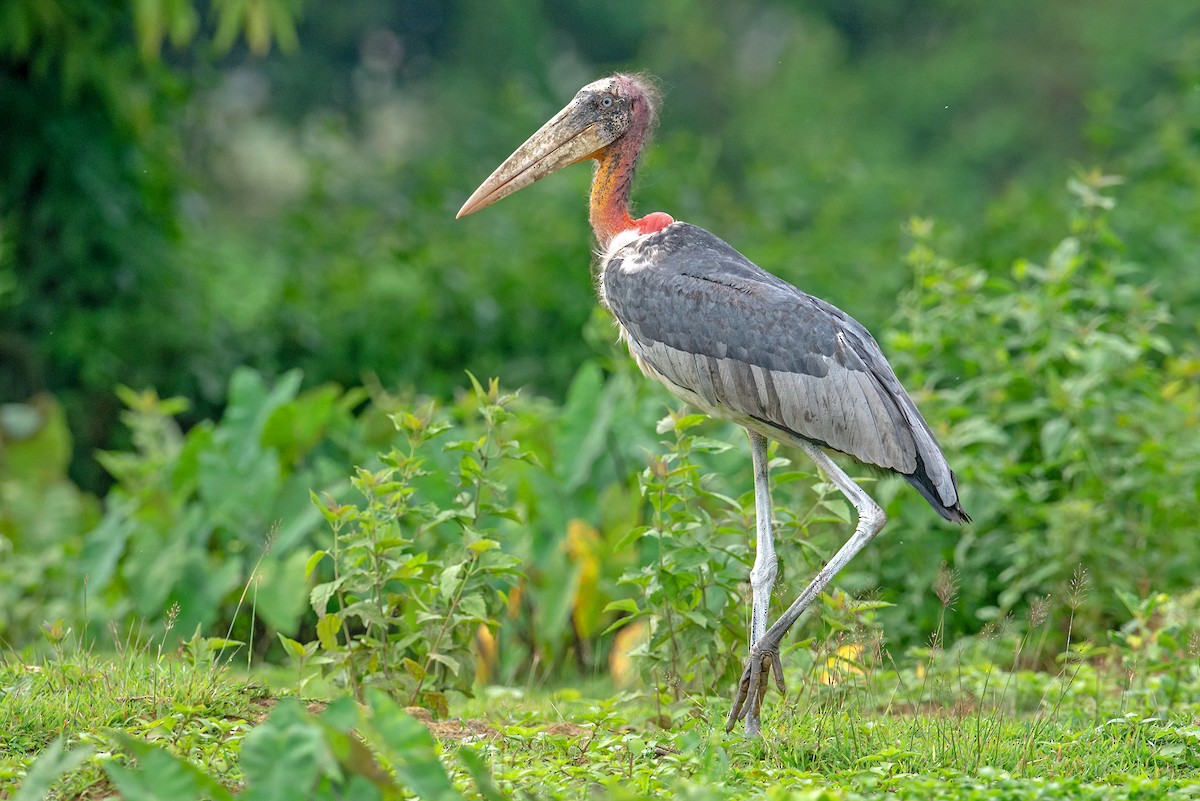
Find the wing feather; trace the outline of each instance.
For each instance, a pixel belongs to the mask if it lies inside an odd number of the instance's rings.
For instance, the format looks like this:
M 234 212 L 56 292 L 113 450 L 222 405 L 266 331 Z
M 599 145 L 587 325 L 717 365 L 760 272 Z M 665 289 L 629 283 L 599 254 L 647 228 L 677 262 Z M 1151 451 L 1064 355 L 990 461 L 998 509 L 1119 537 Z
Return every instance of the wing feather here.
M 843 312 L 762 270 L 714 235 L 684 223 L 675 223 L 657 234 L 637 239 L 605 258 L 600 279 L 602 298 L 619 323 L 630 349 L 642 369 L 685 400 L 710 413 L 775 435 L 798 437 L 848 454 L 863 462 L 904 474 L 937 506 L 961 515 L 954 477 L 928 427 L 867 330 Z

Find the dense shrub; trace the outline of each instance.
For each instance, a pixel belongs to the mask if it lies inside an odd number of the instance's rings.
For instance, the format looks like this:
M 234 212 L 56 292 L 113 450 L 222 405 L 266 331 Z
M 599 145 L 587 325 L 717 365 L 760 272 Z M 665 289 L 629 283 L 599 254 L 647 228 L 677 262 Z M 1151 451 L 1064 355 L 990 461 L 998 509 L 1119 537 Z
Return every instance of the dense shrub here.
M 72 569 L 81 554 L 84 533 L 94 527 L 100 511 L 97 499 L 81 491 L 66 475 L 73 447 L 63 406 L 50 395 L 38 395 L 25 404 L 0 404 L 0 640 L 26 642 L 43 622 L 60 618 L 77 619 L 80 576 Z
M 453 222 L 457 206 L 484 175 L 584 82 L 611 68 L 643 68 L 663 77 L 663 121 L 636 194 L 644 210 L 660 208 L 718 232 L 764 266 L 881 327 L 906 276 L 896 268 L 900 219 L 917 212 L 944 220 L 975 245 L 970 256 L 992 271 L 1043 245 L 1061 208 L 1059 187 L 1071 161 L 1102 161 L 1132 178 L 1129 207 L 1120 224 L 1134 260 L 1179 292 L 1180 316 L 1199 307 L 1196 106 L 1196 10 L 1175 0 L 1156 0 L 1134 19 L 1117 6 L 1065 6 L 1045 15 L 1033 0 L 973 7 L 937 2 L 898 12 L 863 3 L 702 3 L 694 14 L 657 14 L 623 0 L 603 25 L 589 4 L 520 0 L 498 9 L 477 0 L 446 8 L 356 0 L 328 7 L 310 3 L 301 21 L 291 0 L 243 4 L 217 4 L 207 13 L 188 1 L 109 5 L 64 0 L 58 14 L 39 15 L 34 0 L 13 0 L 0 27 L 0 135 L 0 400 L 22 402 L 45 389 L 68 409 L 76 451 L 71 474 L 93 492 L 106 486 L 91 451 L 120 442 L 116 383 L 190 398 L 184 425 L 219 414 L 231 371 L 246 364 L 272 376 L 300 367 L 309 383 L 358 384 L 373 370 L 387 387 L 406 383 L 445 397 L 458 387 L 463 367 L 560 400 L 590 349 L 577 335 L 590 311 L 584 166 L 470 222 Z M 293 41 L 299 23 L 300 53 L 257 61 L 236 53 L 217 70 L 193 42 L 228 48 L 239 28 L 249 28 L 251 51 Z M 159 58 L 165 42 L 183 49 Z
M 939 254 L 930 222 L 912 222 L 914 286 L 906 295 L 887 343 L 898 371 L 914 390 L 958 467 L 967 506 L 976 519 L 961 537 L 941 530 L 908 543 L 903 572 L 879 558 L 874 565 L 884 586 L 903 587 L 904 608 L 925 607 L 924 626 L 929 627 L 928 589 L 941 559 L 952 561 L 963 580 L 960 610 L 987 618 L 1010 613 L 1035 597 L 1061 593 L 1073 571 L 1081 565 L 1093 579 L 1095 594 L 1081 615 L 1084 632 L 1093 636 L 1124 614 L 1116 592 L 1148 587 L 1178 589 L 1190 585 L 1200 560 L 1200 545 L 1192 534 L 1200 505 L 1195 474 L 1200 442 L 1193 432 L 1200 417 L 1200 356 L 1193 346 L 1174 346 L 1167 336 L 1173 321 L 1172 307 L 1149 286 L 1137 282 L 1139 267 L 1126 260 L 1123 244 L 1113 233 L 1111 187 L 1120 181 L 1093 172 L 1070 182 L 1078 207 L 1069 232 L 1041 262 L 1018 258 L 1007 275 L 994 275 Z M 912 503 L 904 503 L 898 527 L 920 530 Z
M 898 478 L 867 484 L 892 516 L 888 529 L 838 580 L 843 589 L 893 605 L 875 613 L 893 643 L 916 644 L 939 623 L 943 608 L 933 589 L 943 561 L 961 576 L 958 602 L 944 625 L 947 638 L 968 633 L 1047 594 L 1060 594 L 1077 566 L 1088 570 L 1093 592 L 1075 614 L 1076 637 L 1093 635 L 1127 616 L 1129 602 L 1147 587 L 1169 592 L 1191 585 L 1200 554 L 1190 532 L 1200 508 L 1193 468 L 1200 454 L 1194 429 L 1200 419 L 1200 356 L 1163 335 L 1176 323 L 1171 305 L 1140 283 L 1112 229 L 1122 215 L 1111 211 L 1112 179 L 1088 173 L 1071 184 L 1078 208 L 1068 233 L 1042 261 L 1018 260 L 1004 277 L 942 255 L 932 222 L 910 222 L 912 283 L 884 337 L 886 351 L 947 449 L 974 523 L 962 529 L 945 524 Z M 97 526 L 92 505 L 63 476 L 65 428 L 51 401 L 43 428 L 21 428 L 21 409 L 6 409 L 5 431 L 27 432 L 23 445 L 10 436 L 0 483 L 4 496 L 5 636 L 24 643 L 46 616 L 79 620 L 84 606 L 91 621 L 156 621 L 177 601 L 180 633 L 189 634 L 198 625 L 252 636 L 239 606 L 252 605 L 254 620 L 291 637 L 313 630 L 308 584 L 332 577 L 303 569 L 313 548 L 330 549 L 309 490 L 323 491 L 349 511 L 351 466 L 364 467 L 358 482 L 399 458 L 389 445 L 397 436 L 382 413 L 425 408 L 374 389 L 371 395 L 324 386 L 303 393 L 295 372 L 273 383 L 245 369 L 234 374 L 225 416 L 182 433 L 173 419 L 184 403 L 122 390 L 135 449 L 100 457 L 116 481 Z M 495 481 L 520 523 L 499 518 L 491 535 L 522 567 L 481 676 L 502 682 L 608 669 L 614 622 L 632 616 L 648 619 L 647 643 L 659 679 L 707 688 L 727 675 L 744 635 L 745 576 L 753 555 L 749 457 L 737 427 L 674 415 L 655 434 L 655 421 L 681 406 L 637 372 L 612 339 L 610 323 L 598 312 L 584 337 L 597 356 L 579 369 L 561 406 L 530 396 L 505 400 L 505 436 L 530 451 L 536 464 L 495 465 Z M 782 567 L 777 599 L 787 603 L 849 531 L 849 509 L 826 484 L 814 486 L 805 460 L 790 470 L 780 448 L 773 487 Z M 463 454 L 456 448 L 427 452 L 413 487 L 436 508 L 462 508 Z M 459 444 L 485 441 L 469 392 L 428 419 L 462 428 L 448 437 Z M 463 545 L 445 525 L 424 532 L 420 547 L 435 563 Z M 49 518 L 36 512 L 52 496 L 62 513 Z
M 748 552 L 730 544 L 744 527 L 749 463 L 736 428 L 704 422 L 701 434 L 739 447 L 682 456 L 654 433 L 656 421 L 679 406 L 636 374 L 593 305 L 583 166 L 471 221 L 453 222 L 458 204 L 490 169 L 584 81 L 634 61 L 663 76 L 668 103 L 637 194 L 644 209 L 663 208 L 718 232 L 764 266 L 847 309 L 877 332 L 948 449 L 976 524 L 963 530 L 941 525 L 914 494 L 892 479 L 873 484 L 895 522 L 840 580 L 858 594 L 875 587 L 898 606 L 879 612 L 893 638 L 914 643 L 942 611 L 929 588 L 942 561 L 956 565 L 964 585 L 949 633 L 969 631 L 1059 587 L 1078 563 L 1089 569 L 1096 595 L 1079 620 L 1088 631 L 1123 615 L 1116 591 L 1182 586 L 1195 571 L 1196 459 L 1200 221 L 1196 10 L 1165 0 L 1133 17 L 1113 6 L 1031 14 L 1032 0 L 971 10 L 936 2 L 900 16 L 858 3 L 703 5 L 697 15 L 656 15 L 626 0 L 615 30 L 577 2 L 549 14 L 534 0 L 493 8 L 475 0 L 456 18 L 363 2 L 313 8 L 303 24 L 304 58 L 189 72 L 191 53 L 159 61 L 164 35 L 180 45 L 201 31 L 190 3 L 103 6 L 72 0 L 47 17 L 23 0 L 0 11 L 0 134 L 0 548 L 0 633 L 27 642 L 43 619 L 154 620 L 179 600 L 181 631 L 229 624 L 269 532 L 276 531 L 255 583 L 258 619 L 286 633 L 310 624 L 299 563 L 324 534 L 306 492 L 327 489 L 345 504 L 352 465 L 375 469 L 395 433 L 380 421 L 395 399 L 330 386 L 412 387 L 446 400 L 462 386 L 463 368 L 526 388 L 510 424 L 543 467 L 500 472 L 524 518 L 505 543 L 525 572 L 492 669 L 497 678 L 603 665 L 615 615 L 692 615 L 723 635 L 706 644 L 728 649 L 741 637 L 731 579 Z M 812 541 L 782 544 L 782 598 L 845 536 L 838 505 L 788 470 L 775 499 L 785 536 Z M 1130 178 L 1118 191 L 1096 174 L 1075 181 L 1077 212 L 1064 238 L 1062 178 L 1071 159 L 1100 158 Z M 897 269 L 901 219 L 916 210 L 949 221 L 947 237 L 914 220 L 908 270 Z M 696 587 L 660 576 L 714 544 L 723 549 Z M 663 459 L 687 466 L 659 509 L 642 496 Z M 226 46 L 242 22 L 222 3 L 215 45 Z M 272 30 L 288 41 L 294 4 L 275 0 Z M 444 408 L 445 419 L 476 433 L 461 399 Z M 453 502 L 452 487 L 423 487 L 437 503 Z M 819 503 L 832 520 L 810 526 L 806 510 Z M 510 47 L 495 53 L 496 30 L 512 32 Z M 432 471 L 448 476 L 454 465 L 434 455 Z M 116 384 L 128 410 L 119 428 Z
M 36 0 L 11 0 L 0 9 L 0 245 L 0 402 L 23 402 L 40 392 L 52 392 L 66 409 L 74 435 L 73 474 L 93 490 L 105 484 L 91 455 L 92 448 L 111 444 L 119 409 L 112 388 L 119 383 L 200 397 L 204 377 L 212 390 L 215 343 L 208 335 L 210 307 L 199 301 L 200 275 L 180 269 L 178 198 L 185 179 L 180 163 L 180 118 L 189 101 L 195 75 L 160 59 L 168 41 L 180 61 L 194 63 L 230 49 L 244 31 L 250 49 L 262 55 L 275 43 L 294 47 L 296 6 L 288 0 L 265 0 L 250 13 L 240 4 L 216 4 L 210 11 L 218 30 L 205 29 L 192 2 L 96 3 L 89 0 L 63 0 L 48 8 Z M 222 387 L 235 362 L 223 364 L 214 381 Z M 207 46 L 185 53 L 196 40 Z
M 245 641 L 255 636 L 246 622 L 256 619 L 270 629 L 295 634 L 305 610 L 304 564 L 322 520 L 308 500 L 311 490 L 335 490 L 345 484 L 347 464 L 368 450 L 370 415 L 353 415 L 367 393 L 325 385 L 301 393 L 299 372 L 288 373 L 272 383 L 250 370 L 239 370 L 231 380 L 228 406 L 221 420 L 202 423 L 183 433 L 174 418 L 187 407 L 181 398 L 161 400 L 153 392 L 120 391 L 128 410 L 121 416 L 131 431 L 133 450 L 100 454 L 101 461 L 117 482 L 105 498 L 104 516 L 85 538 L 82 550 L 72 567 L 76 583 L 69 592 L 94 625 L 158 622 L 175 606 L 173 621 L 185 638 L 197 629 L 231 631 Z M 235 611 L 244 606 L 248 613 L 235 621 Z

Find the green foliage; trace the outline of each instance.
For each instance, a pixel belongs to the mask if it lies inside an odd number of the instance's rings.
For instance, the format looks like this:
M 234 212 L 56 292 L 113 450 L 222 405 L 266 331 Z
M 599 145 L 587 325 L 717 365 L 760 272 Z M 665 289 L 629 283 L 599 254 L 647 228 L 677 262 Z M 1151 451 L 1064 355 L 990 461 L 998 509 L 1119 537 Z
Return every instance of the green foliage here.
M 666 99 L 660 134 L 646 162 L 637 196 L 644 210 L 662 208 L 717 232 L 758 262 L 879 329 L 907 275 L 896 264 L 901 218 L 932 214 L 975 246 L 969 256 L 991 272 L 1043 247 L 1061 210 L 1059 187 L 1070 163 L 1101 163 L 1132 178 L 1121 230 L 1140 276 L 1172 285 L 1183 321 L 1200 305 L 1200 271 L 1190 269 L 1197 246 L 1196 31 L 1193 9 L 1177 0 L 1154 0 L 1135 20 L 1117 6 L 1064 7 L 1046 15 L 1034 0 L 973 6 L 937 1 L 916 11 L 859 3 L 701 3 L 687 14 L 659 13 L 625 0 L 604 14 L 576 0 L 547 16 L 536 0 L 518 0 L 499 10 L 477 0 L 443 8 L 362 0 L 300 9 L 296 0 L 230 0 L 202 6 L 180 0 L 101 4 L 62 0 L 43 15 L 36 0 L 9 0 L 0 6 L 6 144 L 0 162 L 0 393 L 15 401 L 49 389 L 68 410 L 77 447 L 72 474 L 93 492 L 106 487 L 90 451 L 120 442 L 115 384 L 190 398 L 188 423 L 218 414 L 233 367 L 249 364 L 272 376 L 299 366 L 311 383 L 360 384 L 365 370 L 446 398 L 465 367 L 559 399 L 592 349 L 578 335 L 591 310 L 582 166 L 476 219 L 454 222 L 452 213 L 477 181 L 584 82 L 611 68 L 644 69 L 662 76 Z M 302 40 L 296 53 L 258 61 L 237 56 L 215 70 L 204 56 L 225 51 L 239 32 L 251 51 Z
M 15 797 L 16 801 L 35 801 L 46 797 L 53 783 L 63 775 L 77 769 L 95 750 L 89 746 L 82 746 L 65 752 L 62 737 L 52 741 L 41 753 L 31 769 L 27 773 Z
M 966 504 L 977 522 L 956 542 L 940 532 L 932 537 L 942 558 L 952 560 L 963 579 L 962 607 L 998 617 L 1034 598 L 1061 591 L 1078 565 L 1086 568 L 1097 591 L 1081 622 L 1089 637 L 1123 614 L 1115 593 L 1152 583 L 1172 589 L 1190 585 L 1200 558 L 1200 544 L 1186 533 L 1200 512 L 1193 467 L 1200 458 L 1200 441 L 1192 433 L 1200 416 L 1200 394 L 1196 379 L 1200 356 L 1192 346 L 1173 346 L 1168 336 L 1173 322 L 1170 307 L 1147 286 L 1139 285 L 1110 226 L 1111 199 L 1103 193 L 1114 180 L 1091 172 L 1071 183 L 1080 205 L 1071 230 L 1042 265 L 1020 258 L 1005 278 L 937 256 L 929 223 L 913 222 L 914 243 L 909 259 L 916 274 L 915 289 L 906 294 L 889 345 L 899 374 L 914 388 L 958 469 Z M 922 593 L 931 583 L 934 563 L 904 561 L 903 575 L 876 560 L 882 586 L 905 586 Z M 905 503 L 900 526 L 916 527 L 917 505 Z
M 43 619 L 79 619 L 70 611 L 87 597 L 86 618 L 158 618 L 180 602 L 180 631 L 191 633 L 199 624 L 225 634 L 239 607 L 282 635 L 304 682 L 316 664 L 356 687 L 370 677 L 411 694 L 432 688 L 470 691 L 472 624 L 487 623 L 494 639 L 480 642 L 482 681 L 561 677 L 564 671 L 617 672 L 618 661 L 637 640 L 617 642 L 604 632 L 620 619 L 646 618 L 646 679 L 662 690 L 724 685 L 737 662 L 744 625 L 742 595 L 753 526 L 746 450 L 716 445 L 695 415 L 662 451 L 648 440 L 664 399 L 613 348 L 579 374 L 561 408 L 539 401 L 461 400 L 450 415 L 468 433 L 437 449 L 444 423 L 429 412 L 395 417 L 411 440 L 377 464 L 379 408 L 353 413 L 366 395 L 326 387 L 303 393 L 290 373 L 273 389 L 249 370 L 231 382 L 231 405 L 221 421 L 181 433 L 173 420 L 180 403 L 123 391 L 136 450 L 100 457 L 117 482 L 99 526 L 76 542 L 57 528 L 35 561 L 14 561 L 47 599 L 71 599 L 40 611 L 35 602 L 11 607 L 9 627 L 27 638 Z M 946 638 L 970 632 L 1063 588 L 1078 565 L 1094 577 L 1095 601 L 1079 611 L 1074 625 L 1092 640 L 1126 613 L 1117 591 L 1134 593 L 1152 575 L 1169 592 L 1187 585 L 1199 555 L 1189 538 L 1177 536 L 1196 517 L 1196 439 L 1187 435 L 1200 414 L 1195 378 L 1199 357 L 1166 336 L 1175 324 L 1171 308 L 1133 280 L 1111 222 L 1110 180 L 1092 173 L 1073 183 L 1081 211 L 1044 266 L 1019 259 L 1006 279 L 937 255 L 930 223 L 912 222 L 914 288 L 904 296 L 887 348 L 956 466 L 974 525 L 962 530 L 934 523 L 922 500 L 893 478 L 872 490 L 888 506 L 889 535 L 856 559 L 839 584 L 857 595 L 887 603 L 878 613 L 893 641 L 911 643 L 945 615 Z M 852 519 L 845 501 L 774 452 L 773 486 L 782 571 L 777 597 L 785 604 L 844 536 Z M 956 611 L 948 614 L 931 592 L 939 563 L 948 561 L 963 579 Z M 500 574 L 520 565 L 521 580 L 497 631 Z M 16 559 L 35 560 L 32 535 L 22 534 L 36 514 L 6 535 Z M 322 511 L 335 525 L 335 546 L 310 556 Z M 519 440 L 548 468 L 507 466 Z M 351 463 L 362 465 L 352 481 L 366 504 L 347 504 L 344 478 Z M 247 642 L 256 634 L 242 619 L 227 636 Z M 321 585 L 305 607 L 306 572 Z M 589 337 L 607 337 L 607 321 L 598 316 Z M 715 436 L 736 443 L 741 435 L 727 425 Z M 309 490 L 328 493 L 315 508 Z
M 64 410 L 53 397 L 42 394 L 25 403 L 0 404 L 0 638 L 21 641 L 30 636 L 42 622 L 71 615 L 78 576 L 71 567 L 81 556 L 84 532 L 95 526 L 100 511 L 96 499 L 78 489 L 66 476 L 71 453 L 71 437 Z
M 129 2 L 6 0 L 0 6 L 0 128 L 0 308 L 0 402 L 23 401 L 40 392 L 53 391 L 68 410 L 81 456 L 100 444 L 111 444 L 117 409 L 110 392 L 117 383 L 198 395 L 197 377 L 218 393 L 231 362 L 214 372 L 207 369 L 214 359 L 213 322 L 200 298 L 198 276 L 178 269 L 180 235 L 177 206 L 182 183 L 178 118 L 187 105 L 194 75 L 165 66 L 158 58 L 164 36 L 179 50 L 199 42 L 225 53 L 243 33 L 252 50 L 265 53 L 272 41 L 294 47 L 297 0 L 227 0 L 210 4 L 217 31 L 211 37 L 201 29 L 199 12 L 192 0 L 140 0 Z M 93 463 L 79 459 L 74 469 L 94 486 L 101 484 Z M 201 47 L 178 60 L 194 63 Z
M 634 588 L 637 596 L 610 603 L 605 610 L 628 612 L 610 630 L 644 617 L 649 620 L 649 634 L 632 654 L 644 658 L 655 689 L 678 703 L 684 692 L 728 686 L 739 675 L 746 642 L 740 587 L 747 573 L 749 538 L 744 527 L 747 519 L 753 519 L 753 504 L 747 514 L 738 501 L 706 488 L 700 467 L 692 462 L 693 452 L 721 452 L 730 446 L 698 435 L 692 430 L 705 419 L 702 415 L 673 414 L 659 422 L 658 432 L 675 434 L 664 456 L 652 455 L 638 483 L 653 512 L 647 525 L 633 528 L 617 547 L 637 544 L 643 555 L 638 567 L 628 570 L 618 583 Z
M 604 611 L 607 604 L 630 593 L 617 582 L 625 572 L 652 555 L 639 548 L 626 547 L 628 532 L 642 525 L 648 508 L 637 485 L 637 476 L 656 446 L 654 429 L 668 402 L 665 392 L 646 381 L 612 339 L 611 319 L 597 309 L 588 332 L 598 344 L 599 356 L 581 366 L 561 407 L 543 403 L 526 410 L 520 440 L 536 451 L 545 470 L 526 471 L 514 491 L 529 510 L 529 525 L 505 543 L 522 561 L 524 578 L 510 616 L 500 631 L 500 663 L 494 679 L 528 684 L 555 683 L 562 672 L 605 673 L 613 640 L 603 633 L 617 613 Z M 517 654 L 537 655 L 532 672 L 523 658 L 511 659 Z
M 312 487 L 336 491 L 349 454 L 363 451 L 369 415 L 358 419 L 352 413 L 366 399 L 364 390 L 345 392 L 330 385 L 300 392 L 300 374 L 293 372 L 271 385 L 252 370 L 238 370 L 231 380 L 228 409 L 220 421 L 202 423 L 184 434 L 173 419 L 187 406 L 181 399 L 160 400 L 155 394 L 120 390 L 135 450 L 100 454 L 100 460 L 117 482 L 106 498 L 104 516 L 85 539 L 70 597 L 85 600 L 89 621 L 160 620 L 172 604 L 179 604 L 178 627 L 184 632 L 221 625 L 221 632 L 231 626 L 243 642 L 255 636 L 245 616 L 235 622 L 235 609 L 250 606 L 258 621 L 275 630 L 294 635 L 304 612 L 303 566 L 321 518 L 307 501 Z
M 347 797 L 380 798 L 380 791 L 371 784 L 388 781 L 371 755 L 349 728 L 357 716 L 354 699 L 344 698 L 331 705 L 318 717 L 306 712 L 296 699 L 287 699 L 279 704 L 265 723 L 249 735 L 243 743 L 240 761 L 245 775 L 246 797 L 260 799 L 282 799 L 298 791 L 304 798 L 332 798 Z
M 1193 791 L 1196 772 L 1196 541 L 1200 356 L 1194 345 L 1200 303 L 1196 11 L 1187 3 L 1157 0 L 1132 17 L 1121 7 L 935 3 L 898 10 L 867 3 L 707 4 L 668 14 L 628 0 L 602 13 L 568 1 L 549 18 L 535 1 L 455 6 L 349 3 L 313 7 L 302 21 L 297 0 L 0 3 L 0 570 L 0 637 L 53 654 L 47 665 L 0 663 L 0 795 L 46 749 L 20 793 L 40 797 L 72 765 L 132 797 L 247 794 L 379 797 L 519 794 L 711 797 L 1161 797 Z M 782 736 L 761 747 L 723 736 L 704 694 L 723 693 L 744 649 L 745 585 L 753 525 L 748 462 L 737 431 L 675 413 L 652 441 L 665 401 L 613 347 L 610 320 L 592 310 L 582 167 L 466 223 L 451 220 L 460 199 L 579 85 L 611 67 L 657 72 L 668 95 L 658 145 L 647 155 L 639 201 L 715 230 L 764 266 L 847 309 L 874 329 L 950 453 L 974 526 L 946 527 L 897 479 L 871 485 L 893 518 L 886 535 L 848 568 L 784 654 L 801 701 L 768 706 Z M 443 762 L 427 732 L 372 689 L 372 684 L 445 713 L 454 691 L 500 682 L 509 697 L 581 676 L 628 678 L 621 665 L 638 629 L 653 709 L 562 697 Z M 197 672 L 173 671 L 173 631 L 196 668 L 239 640 L 255 655 L 286 653 L 299 663 L 299 686 L 321 674 L 354 689 L 369 711 L 343 702 L 318 715 L 287 703 L 252 736 L 247 708 L 197 712 L 214 693 L 211 672 L 200 696 L 168 692 Z M 847 532 L 850 512 L 835 491 L 772 452 L 784 603 Z M 465 366 L 565 400 L 514 399 L 482 386 L 440 411 L 399 413 L 376 381 L 450 397 Z M 103 623 L 154 631 L 128 677 L 93 660 L 69 661 L 72 638 L 94 642 Z M 297 58 L 212 68 L 206 54 L 228 52 L 240 36 L 255 54 L 305 43 Z M 1061 187 L 1068 163 L 1101 163 L 1128 181 L 1079 172 L 1066 237 Z M 935 215 L 952 234 L 914 217 L 908 271 L 895 269 L 901 218 Z M 561 717 L 588 724 L 577 739 L 529 732 Z M 89 715 L 164 746 L 98 733 Z M 1077 565 L 1087 568 L 1093 592 L 1081 601 Z M 685 715 L 660 706 L 687 693 Z M 406 444 L 374 457 L 400 431 Z
M 408 693 L 471 689 L 474 660 L 482 682 L 557 681 L 573 672 L 627 674 L 615 666 L 637 642 L 634 631 L 618 644 L 610 627 L 646 620 L 645 678 L 666 693 L 724 686 L 741 650 L 745 588 L 753 526 L 748 460 L 738 432 L 677 414 L 666 450 L 650 441 L 666 397 L 638 375 L 610 341 L 607 320 L 598 314 L 587 336 L 608 350 L 580 370 L 564 405 L 496 396 L 481 387 L 436 419 L 428 411 L 394 418 L 409 444 L 376 460 L 383 410 L 401 407 L 382 393 L 356 417 L 366 393 L 325 387 L 301 393 L 299 376 L 289 373 L 273 388 L 251 370 L 236 373 L 225 418 L 181 432 L 174 421 L 183 404 L 123 390 L 134 451 L 105 453 L 100 459 L 117 481 L 98 526 L 84 538 L 70 515 L 40 538 L 32 533 L 56 518 L 9 514 L 5 546 L 14 556 L 7 630 L 27 642 L 43 620 L 160 619 L 177 600 L 184 634 L 201 626 L 245 643 L 256 637 L 255 619 L 285 638 L 258 638 L 255 654 L 280 645 L 300 663 L 300 682 L 323 671 L 357 687 L 378 681 Z M 1081 205 L 1070 234 L 1043 265 L 1020 259 L 1005 279 L 937 254 L 930 223 L 912 222 L 914 288 L 904 296 L 886 348 L 949 452 L 975 525 L 961 530 L 937 523 L 919 497 L 893 478 L 871 486 L 893 517 L 886 536 L 855 560 L 838 585 L 878 608 L 889 639 L 910 645 L 943 618 L 946 638 L 972 632 L 1066 586 L 1078 565 L 1094 577 L 1094 601 L 1074 615 L 1079 637 L 1094 639 L 1127 613 L 1118 600 L 1153 577 L 1169 593 L 1188 585 L 1200 553 L 1184 535 L 1198 508 L 1189 466 L 1197 460 L 1196 351 L 1172 345 L 1173 309 L 1135 281 L 1114 233 L 1108 178 L 1092 174 L 1072 185 Z M 851 511 L 833 488 L 790 466 L 773 451 L 773 488 L 782 573 L 777 596 L 785 605 L 850 529 Z M 20 473 L 49 476 L 62 493 L 63 437 L 47 435 L 11 452 L 10 463 L 59 465 Z M 930 590 L 943 560 L 963 578 L 958 605 L 948 613 Z M 334 541 L 310 559 L 322 511 L 336 525 Z M 39 498 L 26 477 L 8 487 L 9 498 Z M 517 440 L 542 466 L 515 466 Z M 440 449 L 447 419 L 467 432 Z M 349 465 L 359 464 L 352 483 L 365 502 L 349 504 Z M 519 564 L 521 579 L 511 594 L 500 579 Z M 489 632 L 472 657 L 470 639 L 481 622 Z
M 159 799 L 198 799 L 268 801 L 279 799 L 399 799 L 409 797 L 446 801 L 463 798 L 439 758 L 438 747 L 428 730 L 382 692 L 371 691 L 361 712 L 352 698 L 341 698 L 314 715 L 296 699 L 285 699 L 276 704 L 268 717 L 249 732 L 228 738 L 227 744 L 237 746 L 236 769 L 230 776 L 217 769 L 216 755 L 181 749 L 178 743 L 164 743 L 118 730 L 105 735 L 103 744 L 118 752 L 107 754 L 100 764 L 122 798 L 152 801 Z M 88 744 L 64 751 L 63 738 L 56 738 L 31 766 L 17 794 L 17 799 L 42 798 L 55 780 L 91 760 L 96 749 Z M 461 760 L 488 801 L 501 797 L 490 785 L 490 773 L 472 753 Z M 245 788 L 235 795 L 226 785 L 232 778 Z
M 1110 644 L 1107 650 L 1110 661 L 1119 667 L 1126 679 L 1126 694 L 1144 705 L 1171 708 L 1186 694 L 1186 687 L 1200 666 L 1200 632 L 1195 623 L 1200 613 L 1200 594 L 1194 590 L 1176 595 L 1154 592 L 1140 598 L 1127 590 L 1117 590 L 1118 595 L 1129 619 L 1107 634 Z
M 391 416 L 397 430 L 402 431 L 407 445 L 379 457 L 384 467 L 374 472 L 359 467 L 351 483 L 366 501 L 361 507 L 312 496 L 333 531 L 332 547 L 314 552 L 305 565 L 306 580 L 327 557 L 332 563 L 332 577 L 312 587 L 310 599 L 317 617 L 316 640 L 306 646 L 283 637 L 288 652 L 302 664 L 308 660 L 362 697 L 365 688 L 377 685 L 446 716 L 448 688 L 470 693 L 474 680 L 472 642 L 478 629 L 495 629 L 495 617 L 507 602 L 505 591 L 517 580 L 519 560 L 501 549 L 499 521 L 523 522 L 494 474 L 503 461 L 532 459 L 509 434 L 513 395 L 501 395 L 495 379 L 485 389 L 471 377 L 482 431 L 478 436 L 446 443 L 442 451 L 458 460 L 447 476 L 432 476 L 425 466 L 428 444 L 453 428 L 448 422 L 434 420 L 432 405 L 420 413 L 404 412 Z M 448 478 L 454 485 L 452 502 L 446 506 L 418 494 L 422 478 Z M 455 527 L 457 537 L 438 536 L 441 526 Z

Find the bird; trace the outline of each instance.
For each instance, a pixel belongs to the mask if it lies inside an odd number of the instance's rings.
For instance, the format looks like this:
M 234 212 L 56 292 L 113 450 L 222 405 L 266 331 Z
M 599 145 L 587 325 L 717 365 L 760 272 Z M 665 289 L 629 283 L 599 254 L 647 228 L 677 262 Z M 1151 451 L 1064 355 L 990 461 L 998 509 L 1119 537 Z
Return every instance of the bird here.
M 827 453 L 839 452 L 866 466 L 904 477 L 942 518 L 957 523 L 970 522 L 960 500 L 957 479 L 931 430 L 866 328 L 840 309 L 762 269 L 714 234 L 660 211 L 634 218 L 630 198 L 635 169 L 659 113 L 660 97 L 655 80 L 645 74 L 617 73 L 590 83 L 496 168 L 463 205 L 456 218 L 477 212 L 560 169 L 581 161 L 594 161 L 588 216 L 599 247 L 598 293 L 640 370 L 679 398 L 711 416 L 739 423 L 749 436 L 755 495 L 755 558 L 749 574 L 751 610 L 746 657 L 725 727 L 730 732 L 743 720 L 748 738 L 762 735 L 761 712 L 772 674 L 780 694 L 786 693 L 780 650 L 782 639 L 839 571 L 881 531 L 887 519 L 883 510 Z M 768 439 L 800 448 L 853 505 L 858 516 L 854 532 L 775 622 L 768 626 L 770 598 L 778 570 L 771 515 Z

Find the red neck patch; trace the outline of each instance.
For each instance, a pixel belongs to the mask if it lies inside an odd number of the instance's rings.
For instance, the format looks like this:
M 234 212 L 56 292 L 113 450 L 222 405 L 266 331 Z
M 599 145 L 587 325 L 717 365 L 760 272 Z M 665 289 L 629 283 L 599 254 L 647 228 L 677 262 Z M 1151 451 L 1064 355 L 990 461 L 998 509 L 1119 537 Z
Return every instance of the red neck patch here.
M 634 225 L 639 232 L 644 235 L 659 232 L 674 222 L 674 218 L 664 212 L 654 212 L 634 221 Z

